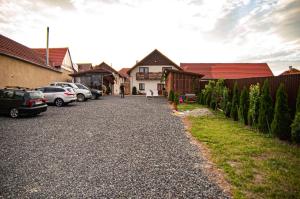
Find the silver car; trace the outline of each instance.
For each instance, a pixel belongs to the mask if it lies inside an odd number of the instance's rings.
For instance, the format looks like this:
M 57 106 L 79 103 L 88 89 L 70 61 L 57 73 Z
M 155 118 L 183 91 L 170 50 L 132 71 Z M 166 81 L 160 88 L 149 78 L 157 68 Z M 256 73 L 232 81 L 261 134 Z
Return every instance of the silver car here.
M 41 91 L 42 91 L 46 100 L 47 103 L 50 104 L 54 104 L 59 107 L 63 106 L 64 104 L 68 104 L 76 101 L 77 99 L 76 94 L 72 88 L 70 87 L 51 86 L 46 86 L 48 87 L 42 87 L 37 89 Z
M 86 99 L 91 99 L 92 95 L 90 91 L 85 89 L 81 89 L 77 87 L 74 83 L 66 82 L 55 82 L 49 85 L 53 86 L 70 87 L 74 89 L 75 93 L 76 93 L 77 99 L 80 102 L 88 100 Z

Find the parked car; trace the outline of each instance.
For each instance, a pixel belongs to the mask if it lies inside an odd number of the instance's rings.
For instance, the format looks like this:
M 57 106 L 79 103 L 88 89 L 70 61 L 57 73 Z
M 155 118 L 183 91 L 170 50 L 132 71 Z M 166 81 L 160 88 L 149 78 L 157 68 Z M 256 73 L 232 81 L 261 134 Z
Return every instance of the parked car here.
M 74 89 L 75 92 L 77 97 L 77 101 L 82 102 L 82 101 L 86 101 L 87 99 L 91 99 L 92 95 L 90 91 L 85 89 L 81 89 L 77 87 L 74 83 L 66 82 L 55 82 L 49 85 L 53 86 L 70 87 Z
M 46 86 L 48 87 L 42 87 L 37 89 L 43 92 L 45 98 L 47 103 L 50 104 L 54 104 L 59 107 L 63 106 L 63 105 L 71 103 L 76 101 L 77 99 L 75 91 L 70 87 L 51 86 Z
M 12 88 L 8 88 L 0 89 L 0 113 L 4 114 L 8 114 L 10 117 L 15 118 L 19 117 L 21 115 L 37 115 L 47 110 L 47 105 L 42 92 L 35 90 L 25 89 L 18 87 L 14 88 L 10 87 Z
M 90 99 L 98 99 L 101 95 L 102 97 L 102 91 L 95 89 L 91 89 L 84 85 L 80 83 L 75 83 L 78 88 L 83 89 L 90 90 L 91 94 L 92 92 L 92 98 Z

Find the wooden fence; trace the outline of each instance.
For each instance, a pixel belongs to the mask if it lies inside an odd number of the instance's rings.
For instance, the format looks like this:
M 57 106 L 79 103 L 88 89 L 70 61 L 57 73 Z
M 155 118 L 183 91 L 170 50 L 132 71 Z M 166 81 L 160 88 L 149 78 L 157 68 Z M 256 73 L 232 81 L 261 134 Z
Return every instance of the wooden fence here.
M 291 75 L 276 76 L 268 77 L 258 77 L 254 78 L 234 79 L 226 79 L 225 81 L 225 85 L 231 90 L 233 90 L 234 84 L 236 81 L 238 86 L 239 91 L 241 91 L 242 90 L 244 86 L 249 89 L 250 85 L 254 84 L 259 83 L 261 87 L 266 79 L 270 80 L 269 81 L 270 89 L 270 93 L 272 97 L 274 104 L 275 102 L 276 93 L 278 86 L 279 88 L 280 83 L 283 83 L 286 91 L 288 95 L 288 100 L 289 106 L 293 114 L 294 110 L 295 112 L 295 107 L 298 89 L 300 84 L 300 74 L 295 74 Z M 209 81 L 201 81 L 199 86 L 202 90 L 208 82 Z

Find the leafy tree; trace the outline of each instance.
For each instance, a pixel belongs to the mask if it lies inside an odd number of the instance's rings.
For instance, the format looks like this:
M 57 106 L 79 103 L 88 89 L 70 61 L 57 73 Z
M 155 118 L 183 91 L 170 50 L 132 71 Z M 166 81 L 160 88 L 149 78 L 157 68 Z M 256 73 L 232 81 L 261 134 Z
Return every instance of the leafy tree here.
M 238 91 L 237 82 L 235 82 L 233 90 L 233 95 L 232 100 L 230 113 L 230 117 L 235 121 L 239 120 L 238 119 L 238 112 L 239 98 Z
M 248 115 L 249 101 L 249 96 L 248 91 L 246 87 L 244 87 L 241 93 L 240 98 L 239 108 L 239 112 L 238 117 L 239 115 L 239 121 L 243 122 L 246 126 L 248 124 L 247 115 Z
M 134 86 L 132 89 L 132 95 L 137 95 L 137 88 Z
M 262 89 L 260 98 L 259 109 L 258 124 L 258 128 L 261 132 L 265 133 L 270 132 L 270 127 L 273 117 L 273 104 L 269 89 L 269 84 L 268 80 L 265 80 Z
M 276 97 L 275 109 L 274 118 L 271 125 L 271 130 L 272 134 L 280 138 L 281 139 L 290 139 L 291 133 L 290 135 L 291 129 L 290 130 L 291 121 L 291 117 L 289 111 L 288 103 L 287 94 L 284 89 L 284 84 L 283 86 L 282 82 L 277 90 Z
M 258 115 L 259 111 L 260 87 L 259 83 L 255 84 L 257 85 L 252 85 L 250 86 L 249 97 L 249 102 L 248 119 L 248 124 L 255 127 L 256 126 L 257 126 Z
M 168 100 L 172 102 L 174 101 L 174 91 L 172 90 L 170 90 L 169 96 Z
M 291 133 L 292 141 L 295 143 L 300 143 L 300 112 L 297 112 L 295 116 L 294 120 L 291 126 Z

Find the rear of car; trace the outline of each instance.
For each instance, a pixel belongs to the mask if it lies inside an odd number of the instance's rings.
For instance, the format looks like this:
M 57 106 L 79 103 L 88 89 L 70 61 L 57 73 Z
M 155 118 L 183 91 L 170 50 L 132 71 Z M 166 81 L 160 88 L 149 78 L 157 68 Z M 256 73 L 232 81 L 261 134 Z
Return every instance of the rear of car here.
M 77 101 L 82 102 L 82 101 L 86 101 L 87 99 L 91 99 L 92 97 L 92 95 L 90 91 L 85 89 L 79 88 L 78 87 L 75 83 L 63 82 L 55 82 L 49 85 L 57 86 L 68 87 L 69 87 L 73 88 L 75 92 L 77 97 Z
M 15 118 L 21 115 L 36 115 L 46 111 L 47 109 L 47 105 L 42 92 L 34 90 L 9 89 L 1 89 L 0 92 L 0 112 L 4 114 L 8 114 L 10 117 Z
M 54 104 L 59 107 L 63 106 L 63 105 L 71 103 L 76 101 L 77 99 L 76 94 L 72 88 L 70 87 L 51 86 L 47 86 L 49 87 L 45 87 L 39 88 L 37 89 L 43 92 L 48 104 Z

